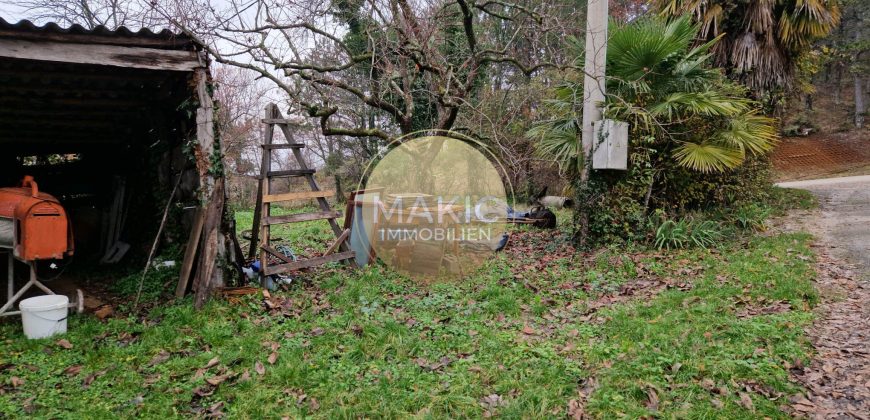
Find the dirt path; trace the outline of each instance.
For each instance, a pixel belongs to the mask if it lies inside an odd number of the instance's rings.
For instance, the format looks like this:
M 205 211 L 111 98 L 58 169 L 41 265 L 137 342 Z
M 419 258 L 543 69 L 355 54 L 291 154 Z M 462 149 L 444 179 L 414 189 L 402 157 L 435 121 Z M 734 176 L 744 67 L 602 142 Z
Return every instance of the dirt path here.
M 820 211 L 813 226 L 809 227 L 835 255 L 857 265 L 865 275 L 864 279 L 869 280 L 870 276 L 866 276 L 870 271 L 870 176 L 856 176 L 854 177 L 833 178 L 807 181 L 788 182 L 777 184 L 783 187 L 805 189 L 814 193 L 819 199 Z
M 794 396 L 791 401 L 794 414 L 816 419 L 870 419 L 870 176 L 863 176 L 779 184 L 786 187 L 808 189 L 820 199 L 820 209 L 796 214 L 782 221 L 786 230 L 804 229 L 814 233 L 818 239 L 817 287 L 821 298 L 816 321 L 806 331 L 817 353 L 808 366 L 795 366 L 792 370 L 795 379 L 806 386 L 807 394 Z

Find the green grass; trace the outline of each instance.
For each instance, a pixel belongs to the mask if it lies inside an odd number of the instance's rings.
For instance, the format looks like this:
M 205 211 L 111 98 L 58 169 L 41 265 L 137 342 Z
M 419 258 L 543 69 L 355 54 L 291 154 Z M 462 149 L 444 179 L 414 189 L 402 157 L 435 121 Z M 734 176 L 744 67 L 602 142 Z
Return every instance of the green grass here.
M 233 417 L 479 417 L 489 413 L 509 418 L 565 417 L 571 400 L 583 389 L 590 392 L 585 410 L 595 417 L 787 417 L 778 409 L 798 388 L 787 380 L 787 366 L 807 357 L 809 346 L 801 331 L 811 320 L 809 309 L 815 302 L 808 235 L 798 234 L 732 240 L 710 248 L 665 252 L 639 248 L 608 248 L 588 257 L 560 255 L 566 236 L 544 231 L 531 239 L 535 251 L 500 256 L 461 282 L 421 284 L 377 267 L 354 271 L 332 266 L 298 278 L 288 290 L 272 295 L 286 310 L 266 310 L 261 294 L 231 302 L 216 300 L 197 313 L 188 300 L 156 307 L 146 315 L 111 319 L 103 324 L 91 316 L 70 316 L 68 334 L 71 350 L 55 344 L 57 339 L 27 341 L 14 321 L 0 326 L 0 412 L 10 417 L 183 417 L 206 414 L 211 406 Z M 657 294 L 640 295 L 589 313 L 601 296 L 631 285 L 640 276 L 680 285 Z M 308 231 L 275 232 L 303 250 L 325 245 L 332 235 L 323 221 Z M 793 310 L 776 314 L 739 318 L 741 309 L 787 301 Z M 232 375 L 217 387 L 208 386 L 206 380 L 227 373 Z M 250 225 L 250 213 L 237 212 L 240 228 Z M 278 344 L 276 364 L 268 364 L 272 341 Z M 162 363 L 148 364 L 161 350 L 171 355 Z M 200 375 L 196 372 L 217 356 L 219 363 Z M 104 371 L 86 387 L 88 375 Z M 263 376 L 255 372 L 258 362 L 265 367 Z M 752 412 L 744 398 L 752 399 Z M 66 371 L 80 365 L 80 372 Z
M 787 210 L 797 209 L 808 210 L 818 206 L 818 200 L 810 191 L 798 189 L 783 188 L 775 186 L 771 188 L 768 200 L 767 205 L 771 207 L 776 215 L 783 215 Z
M 661 401 L 659 410 L 670 415 L 695 418 L 710 417 L 753 417 L 753 413 L 741 406 L 739 393 L 746 384 L 758 383 L 775 394 L 790 396 L 799 389 L 788 382 L 785 366 L 806 356 L 807 342 L 802 336 L 802 327 L 812 320 L 807 308 L 817 300 L 811 281 L 812 269 L 798 259 L 809 255 L 806 235 L 786 235 L 773 238 L 755 239 L 745 248 L 734 246 L 722 249 L 720 254 L 698 253 L 688 260 L 701 270 L 690 292 L 668 291 L 651 301 L 618 307 L 608 311 L 609 320 L 592 335 L 596 342 L 589 353 L 592 360 L 613 365 L 599 373 L 600 387 L 590 400 L 591 410 L 601 413 L 613 413 L 635 417 L 649 414 L 647 390 L 654 390 Z M 788 301 L 795 310 L 780 314 L 738 318 L 734 313 L 746 302 L 759 305 L 780 300 Z M 787 417 L 776 408 L 785 401 L 781 398 L 772 400 L 750 393 L 758 416 Z M 723 403 L 725 413 L 713 405 L 714 397 Z M 703 384 L 716 386 L 716 394 L 711 394 Z

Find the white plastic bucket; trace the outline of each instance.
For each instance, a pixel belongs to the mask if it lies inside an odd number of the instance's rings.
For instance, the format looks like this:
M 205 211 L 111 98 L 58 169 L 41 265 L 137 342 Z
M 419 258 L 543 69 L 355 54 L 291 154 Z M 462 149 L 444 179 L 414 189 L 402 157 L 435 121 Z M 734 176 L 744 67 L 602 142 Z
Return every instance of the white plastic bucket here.
M 24 333 L 30 339 L 36 339 L 49 337 L 58 334 L 66 333 L 67 329 L 67 321 L 69 298 L 64 295 L 43 295 L 22 300 L 19 304 L 23 326 Z

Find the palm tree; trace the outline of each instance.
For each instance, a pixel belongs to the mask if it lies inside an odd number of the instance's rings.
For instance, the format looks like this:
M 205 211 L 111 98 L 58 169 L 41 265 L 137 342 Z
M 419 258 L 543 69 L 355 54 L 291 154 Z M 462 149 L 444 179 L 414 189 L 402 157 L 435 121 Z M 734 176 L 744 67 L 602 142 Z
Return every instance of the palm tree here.
M 729 74 L 742 82 L 759 96 L 780 89 L 790 89 L 797 57 L 811 45 L 813 41 L 829 34 L 839 23 L 840 11 L 836 0 L 656 0 L 656 5 L 662 15 L 670 17 L 686 15 L 701 24 L 700 35 L 702 42 L 713 40 L 721 36 L 721 40 L 712 49 L 715 65 L 729 69 Z
M 777 139 L 772 119 L 759 115 L 757 104 L 745 97 L 745 89 L 724 77 L 720 71 L 709 66 L 710 50 L 719 39 L 692 47 L 701 27 L 684 17 L 667 22 L 660 18 L 648 18 L 614 27 L 608 43 L 607 58 L 607 97 L 604 109 L 605 117 L 630 122 L 632 146 L 655 151 L 659 166 L 667 166 L 669 161 L 698 172 L 720 172 L 739 166 L 748 154 L 758 154 L 768 151 Z M 584 168 L 579 137 L 580 123 L 578 109 L 582 108 L 582 86 L 578 83 L 567 83 L 556 90 L 556 97 L 548 102 L 553 117 L 538 123 L 527 135 L 537 140 L 538 152 L 548 158 L 555 160 L 570 178 Z

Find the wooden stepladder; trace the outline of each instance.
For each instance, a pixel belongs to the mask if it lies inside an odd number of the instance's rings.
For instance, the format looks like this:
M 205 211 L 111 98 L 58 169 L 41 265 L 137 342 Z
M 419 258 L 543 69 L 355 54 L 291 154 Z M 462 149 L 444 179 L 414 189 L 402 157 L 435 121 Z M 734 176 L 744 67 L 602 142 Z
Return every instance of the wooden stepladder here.
M 259 256 L 261 272 L 265 276 L 312 267 L 331 262 L 346 260 L 354 258 L 354 252 L 349 250 L 346 240 L 350 232 L 341 228 L 336 220 L 342 214 L 330 208 L 327 198 L 334 195 L 335 191 L 324 191 L 319 188 L 314 176 L 317 170 L 307 167 L 301 149 L 305 147 L 304 143 L 295 143 L 289 126 L 295 123 L 284 118 L 275 103 L 266 106 L 264 124 L 266 124 L 264 137 L 259 185 L 253 223 L 254 224 L 248 258 L 253 258 L 259 246 Z M 294 260 L 272 247 L 270 240 L 270 226 L 275 225 L 310 221 L 327 220 L 336 236 L 336 241 L 322 256 L 301 260 Z M 286 202 L 309 199 L 316 199 L 320 208 L 320 212 L 275 216 L 271 216 L 271 203 Z M 312 191 L 271 194 L 271 179 L 287 177 L 305 177 Z M 299 169 L 272 171 L 272 153 L 277 150 L 291 150 Z M 283 133 L 288 143 L 272 143 L 276 126 Z

